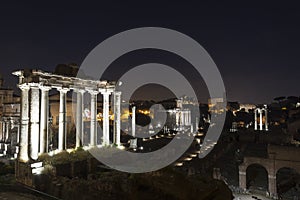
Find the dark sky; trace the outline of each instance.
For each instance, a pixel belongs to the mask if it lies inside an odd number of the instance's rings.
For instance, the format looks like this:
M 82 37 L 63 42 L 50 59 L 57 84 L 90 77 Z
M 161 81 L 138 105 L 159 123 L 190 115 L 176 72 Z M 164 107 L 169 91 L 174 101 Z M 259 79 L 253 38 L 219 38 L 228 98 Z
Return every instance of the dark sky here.
M 299 54 L 300 38 L 300 14 L 298 6 L 282 1 L 278 4 L 266 1 L 246 3 L 238 4 L 219 3 L 208 1 L 204 3 L 189 3 L 185 1 L 178 3 L 171 1 L 158 2 L 150 1 L 131 2 L 124 1 L 109 3 L 100 2 L 96 3 L 81 1 L 81 3 L 62 1 L 58 3 L 41 1 L 37 3 L 7 1 L 1 2 L 0 11 L 0 60 L 1 72 L 6 80 L 6 85 L 13 87 L 18 80 L 10 75 L 13 70 L 20 68 L 37 68 L 52 71 L 58 63 L 69 63 L 74 62 L 80 65 L 84 58 L 95 46 L 108 37 L 128 29 L 147 26 L 165 27 L 185 33 L 199 42 L 208 52 L 216 63 L 223 77 L 227 91 L 228 99 L 243 102 L 258 103 L 269 102 L 276 96 L 300 95 L 300 59 Z

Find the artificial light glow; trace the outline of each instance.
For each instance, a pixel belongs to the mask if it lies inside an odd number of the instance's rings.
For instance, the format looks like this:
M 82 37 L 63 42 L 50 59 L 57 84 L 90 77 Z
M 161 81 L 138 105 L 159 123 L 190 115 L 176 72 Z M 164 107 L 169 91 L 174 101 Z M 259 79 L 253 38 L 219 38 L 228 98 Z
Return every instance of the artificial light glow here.
M 119 145 L 117 148 L 121 150 L 124 150 L 126 148 L 122 145 Z
M 189 156 L 193 157 L 197 157 L 197 154 L 192 154 Z
M 181 161 L 180 163 L 176 163 L 175 166 L 183 166 L 183 163 Z
M 196 135 L 199 136 L 203 136 L 203 133 L 200 133 L 200 132 Z
M 74 149 L 67 149 L 66 151 L 69 153 L 74 152 Z
M 183 160 L 188 161 L 192 160 L 192 158 L 188 158 L 190 157 L 186 158 Z
M 148 110 L 138 110 L 138 112 L 143 114 L 148 115 L 150 114 L 150 111 Z

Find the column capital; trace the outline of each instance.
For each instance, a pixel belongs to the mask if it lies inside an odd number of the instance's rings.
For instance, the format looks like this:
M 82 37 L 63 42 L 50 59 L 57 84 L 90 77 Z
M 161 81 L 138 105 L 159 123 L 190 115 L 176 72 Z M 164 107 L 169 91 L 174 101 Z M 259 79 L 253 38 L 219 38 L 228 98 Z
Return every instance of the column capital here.
M 22 91 L 25 90 L 29 90 L 30 88 L 30 86 L 26 83 L 22 83 L 24 84 L 19 84 L 18 86 Z
M 39 88 L 43 91 L 48 91 L 52 89 L 52 87 L 51 86 L 39 85 Z
M 87 91 L 85 89 L 81 88 L 73 88 L 73 90 L 74 92 L 83 94 Z
M 65 87 L 58 87 L 57 89 L 59 92 L 66 93 L 69 91 L 70 91 L 70 89 Z
M 40 83 L 31 82 L 33 83 L 29 83 L 27 84 L 31 87 L 29 88 L 38 88 L 40 85 Z
M 99 92 L 103 95 L 107 94 L 110 95 L 113 91 L 113 89 L 99 88 Z
M 123 93 L 120 91 L 114 91 L 113 93 L 116 95 L 121 95 Z
M 87 90 L 91 95 L 95 95 L 99 94 L 99 91 L 91 89 L 87 89 Z

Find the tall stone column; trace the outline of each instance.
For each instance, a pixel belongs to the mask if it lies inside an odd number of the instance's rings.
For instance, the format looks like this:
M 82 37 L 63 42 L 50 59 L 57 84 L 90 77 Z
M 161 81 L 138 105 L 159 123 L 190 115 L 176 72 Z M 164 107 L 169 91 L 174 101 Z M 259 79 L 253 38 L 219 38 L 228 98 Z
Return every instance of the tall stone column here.
M 39 135 L 40 126 L 39 128 L 40 118 L 40 114 L 39 116 L 40 110 L 40 90 L 38 86 L 38 85 L 33 83 L 30 87 L 31 88 L 30 97 L 30 156 L 33 160 L 37 160 L 38 159 L 39 147 L 39 139 L 40 133 Z
M 83 122 L 83 111 L 84 107 L 83 102 L 83 95 L 85 91 L 82 89 L 76 89 L 74 90 L 77 94 L 76 111 L 76 148 L 80 147 L 83 142 L 83 131 L 84 133 L 83 127 L 84 129 Z
M 61 151 L 65 150 L 66 148 L 66 136 L 67 132 L 66 121 L 66 95 L 69 90 L 68 88 L 58 88 L 58 90 L 60 93 L 60 99 L 59 116 L 59 127 L 58 144 L 58 150 Z
M 49 86 L 40 86 L 41 92 L 41 97 L 40 122 L 40 146 L 39 153 L 43 153 L 48 152 L 48 128 L 49 110 L 49 90 L 52 88 Z
M 29 85 L 25 84 L 22 84 L 18 86 L 21 90 L 21 127 L 20 144 L 19 161 L 23 162 L 27 162 L 29 160 L 28 151 L 28 145 L 29 117 L 29 89 L 30 89 Z
M 110 144 L 109 133 L 109 95 L 110 95 L 112 91 L 105 89 L 104 90 L 100 90 L 100 91 L 103 96 L 103 145 L 108 145 Z
M 17 139 L 16 137 L 17 141 L 16 141 L 18 145 L 20 141 L 20 124 L 18 120 L 17 131 Z
M 200 118 L 196 117 L 195 124 L 195 131 L 198 131 L 199 127 L 199 119 Z
M 7 122 L 5 118 L 3 118 L 3 127 L 2 125 L 3 131 L 3 135 L 2 142 L 5 143 L 6 137 L 6 132 L 7 124 L 6 126 Z
M 11 124 L 9 117 L 6 121 L 6 129 L 5 138 L 5 142 L 8 142 L 10 136 Z
M 262 132 L 263 128 L 263 120 L 262 122 L 263 116 L 262 117 L 263 112 L 260 108 L 259 112 L 260 116 L 260 129 Z
M 134 105 L 132 108 L 132 136 L 135 137 L 136 133 L 135 135 L 136 131 L 136 108 Z
M 175 116 L 176 126 L 179 126 L 180 124 L 180 113 L 179 112 L 175 112 Z
M 91 96 L 91 118 L 90 123 L 91 121 L 90 128 L 90 146 L 94 146 L 97 145 L 97 95 L 99 92 L 94 90 L 90 90 L 89 92 Z
M 1 142 L 4 142 L 5 134 L 5 124 L 4 119 L 2 119 L 1 124 Z
M 114 94 L 114 143 L 118 146 L 120 145 L 120 141 L 121 133 L 120 134 L 121 128 L 121 96 L 121 92 L 119 91 L 115 91 Z
M 258 110 L 256 108 L 254 111 L 254 130 L 257 130 L 257 124 L 258 126 L 257 121 L 257 114 Z
M 266 107 L 265 112 L 265 130 L 268 131 L 268 111 Z
M 189 111 L 186 112 L 187 123 L 186 121 L 186 126 L 189 126 L 190 125 L 189 120 Z
M 181 118 L 180 127 L 182 127 L 184 125 L 185 115 L 183 110 L 181 110 Z

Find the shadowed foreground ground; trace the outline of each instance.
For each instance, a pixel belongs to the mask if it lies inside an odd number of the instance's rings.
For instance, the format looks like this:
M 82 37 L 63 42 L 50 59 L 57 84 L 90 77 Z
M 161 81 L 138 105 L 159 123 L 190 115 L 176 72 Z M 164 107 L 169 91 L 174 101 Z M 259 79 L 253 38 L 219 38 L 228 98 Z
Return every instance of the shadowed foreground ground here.
M 41 184 L 36 185 L 41 185 L 44 183 L 44 192 L 63 199 L 83 199 L 87 200 L 94 199 L 125 199 L 136 200 L 140 199 L 147 200 L 160 199 L 169 200 L 183 200 L 187 199 L 192 200 L 229 200 L 233 199 L 231 191 L 228 188 L 223 182 L 215 180 L 209 179 L 194 175 L 192 176 L 186 176 L 181 173 L 168 168 L 155 173 L 137 174 L 131 174 L 114 171 L 102 172 L 87 179 L 78 178 L 54 177 L 56 178 L 46 177 L 40 178 Z

